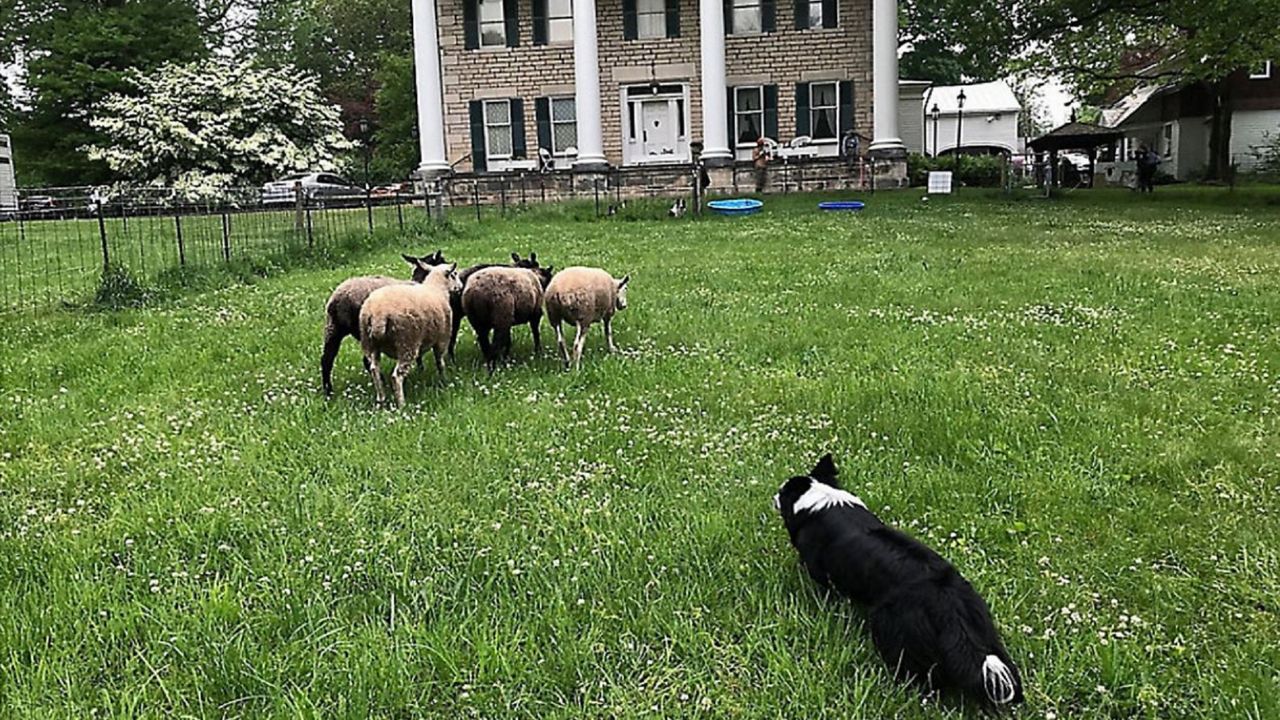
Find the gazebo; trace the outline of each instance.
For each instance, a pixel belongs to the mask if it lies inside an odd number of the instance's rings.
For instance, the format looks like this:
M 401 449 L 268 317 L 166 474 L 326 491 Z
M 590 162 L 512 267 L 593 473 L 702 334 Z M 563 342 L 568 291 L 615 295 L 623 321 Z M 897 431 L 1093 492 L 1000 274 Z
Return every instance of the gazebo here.
M 1058 165 L 1058 153 L 1067 150 L 1079 150 L 1088 154 L 1090 165 L 1090 186 L 1092 183 L 1093 169 L 1099 147 L 1111 147 L 1122 138 L 1122 133 L 1117 130 L 1093 124 L 1080 122 L 1074 120 L 1031 141 L 1028 146 L 1036 153 L 1048 152 L 1050 159 L 1050 167 L 1056 169 Z M 1060 184 L 1060 174 L 1055 174 L 1055 182 Z

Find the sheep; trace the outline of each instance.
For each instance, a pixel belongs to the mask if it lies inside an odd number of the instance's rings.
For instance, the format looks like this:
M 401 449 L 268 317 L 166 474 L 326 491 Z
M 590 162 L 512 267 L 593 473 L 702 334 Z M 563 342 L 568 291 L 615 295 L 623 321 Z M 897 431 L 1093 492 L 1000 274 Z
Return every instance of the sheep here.
M 458 332 L 465 313 L 462 306 L 462 291 L 450 296 L 454 315 L 449 350 L 449 359 L 454 360 Z M 512 263 L 509 267 L 532 269 L 536 270 L 540 268 L 535 251 L 526 259 L 521 258 L 518 253 L 511 253 Z M 489 268 L 502 266 L 494 264 L 478 264 L 470 267 L 460 272 L 459 276 L 464 289 L 470 277 L 479 271 Z
M 347 336 L 355 337 L 359 342 L 359 315 L 362 306 L 370 294 L 381 287 L 408 282 L 420 283 L 427 275 L 431 266 L 443 264 L 445 259 L 440 249 L 436 253 L 419 258 L 407 255 L 401 256 L 413 269 L 411 280 L 407 281 L 385 276 L 363 276 L 351 278 L 340 284 L 332 293 L 326 305 L 326 319 L 321 364 L 323 390 L 327 398 L 333 394 L 332 369 L 342 343 Z
M 445 381 L 445 361 L 452 316 L 450 297 L 461 285 L 454 264 L 434 266 L 421 284 L 393 284 L 380 288 L 369 295 L 360 311 L 359 321 L 361 344 L 374 384 L 378 403 L 384 402 L 385 397 L 379 364 L 380 354 L 385 353 L 395 358 L 397 363 L 392 375 L 393 387 L 398 407 L 403 408 L 405 404 L 403 384 L 414 363 L 420 360 L 423 349 L 428 347 L 433 351 L 439 381 Z
M 540 331 L 543 292 L 552 276 L 552 267 L 535 269 L 494 267 L 481 270 L 471 276 L 462 294 L 462 302 L 465 314 L 475 332 L 490 374 L 494 373 L 498 361 L 511 352 L 511 328 L 515 325 L 529 323 L 532 332 L 535 356 L 541 352 Z M 489 338 L 489 331 L 493 330 L 493 342 Z
M 612 331 L 612 318 L 615 313 L 627 307 L 627 289 L 629 275 L 617 281 L 606 271 L 594 268 L 572 267 L 559 272 L 546 289 L 545 304 L 548 321 L 554 330 L 560 355 L 566 370 L 571 368 L 571 358 L 566 348 L 561 325 L 564 321 L 571 322 L 576 328 L 572 361 L 572 367 L 580 368 L 588 328 L 596 321 L 603 321 L 609 352 L 616 352 Z

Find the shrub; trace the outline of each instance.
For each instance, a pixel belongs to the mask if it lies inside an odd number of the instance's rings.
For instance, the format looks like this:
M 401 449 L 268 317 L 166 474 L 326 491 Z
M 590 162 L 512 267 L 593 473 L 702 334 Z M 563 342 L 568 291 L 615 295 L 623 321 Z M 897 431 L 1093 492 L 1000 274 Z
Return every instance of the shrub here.
M 920 155 L 911 155 L 908 159 L 908 175 L 913 186 L 921 186 L 926 185 L 929 171 L 951 171 L 955 173 L 954 179 L 957 185 L 973 187 L 1000 187 L 1002 157 L 988 155 L 976 156 L 962 155 L 958 157 L 959 165 L 957 169 L 957 158 L 953 156 L 945 156 L 937 158 L 931 158 Z
M 145 305 L 155 294 L 153 290 L 134 277 L 127 267 L 113 263 L 104 270 L 94 298 L 95 305 L 109 309 L 135 308 Z

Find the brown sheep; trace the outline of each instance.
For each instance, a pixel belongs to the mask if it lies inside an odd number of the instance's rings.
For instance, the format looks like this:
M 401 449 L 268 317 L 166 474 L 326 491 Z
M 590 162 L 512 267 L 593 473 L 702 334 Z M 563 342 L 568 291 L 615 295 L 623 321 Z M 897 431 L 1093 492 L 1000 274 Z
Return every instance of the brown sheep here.
M 360 312 L 361 343 L 380 404 L 385 400 L 381 373 L 378 363 L 383 352 L 398 360 L 392 378 L 397 405 L 402 408 L 405 403 L 403 387 L 404 380 L 425 348 L 430 348 L 434 355 L 439 381 L 445 381 L 445 363 L 452 317 L 450 294 L 462 286 L 456 272 L 456 264 L 434 266 L 421 284 L 394 284 L 383 287 L 370 294 Z
M 461 290 L 451 298 L 454 315 L 449 350 L 449 355 L 451 362 L 454 357 L 458 332 L 465 314 L 462 305 Z M 531 253 L 527 259 L 521 258 L 519 253 L 511 253 L 512 263 L 509 267 L 532 269 L 539 269 L 536 253 Z M 493 267 L 503 267 L 495 264 L 480 264 L 469 267 L 459 272 L 459 277 L 464 289 L 471 276 L 482 270 Z
M 328 398 L 333 394 L 332 371 L 343 340 L 349 336 L 360 339 L 359 316 L 361 308 L 370 294 L 380 288 L 389 285 L 409 282 L 420 283 L 428 274 L 430 267 L 444 263 L 443 251 L 437 250 L 435 254 L 417 258 L 407 255 L 401 256 L 413 269 L 410 281 L 384 276 L 363 276 L 351 278 L 340 284 L 332 293 L 326 305 L 326 319 L 321 364 L 323 391 Z
M 557 274 L 546 289 L 545 303 L 547 318 L 555 332 L 559 352 L 566 369 L 571 367 L 571 359 L 565 344 L 561 323 L 567 321 L 576 327 L 572 363 L 572 367 L 580 368 L 587 330 L 595 321 L 603 321 L 609 352 L 616 352 L 612 331 L 612 320 L 614 313 L 627 307 L 627 288 L 629 276 L 617 281 L 605 270 L 583 267 L 570 267 Z
M 541 352 L 540 329 L 543 290 L 551 280 L 552 268 L 527 269 L 494 267 L 481 270 L 471 276 L 461 297 L 465 314 L 475 332 L 489 372 L 493 373 L 499 360 L 509 355 L 511 348 L 511 327 L 528 323 L 532 331 L 535 356 Z M 491 329 L 493 333 L 492 343 L 489 338 Z

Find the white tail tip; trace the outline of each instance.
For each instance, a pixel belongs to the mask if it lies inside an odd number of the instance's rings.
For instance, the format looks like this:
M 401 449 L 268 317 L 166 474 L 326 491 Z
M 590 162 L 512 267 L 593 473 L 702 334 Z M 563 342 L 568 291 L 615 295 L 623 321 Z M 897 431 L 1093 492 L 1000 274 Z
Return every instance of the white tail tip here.
M 982 672 L 984 689 L 987 696 L 994 704 L 999 705 L 1011 702 L 1016 697 L 1016 686 L 1012 672 L 1006 664 L 994 655 L 987 655 L 982 666 Z

